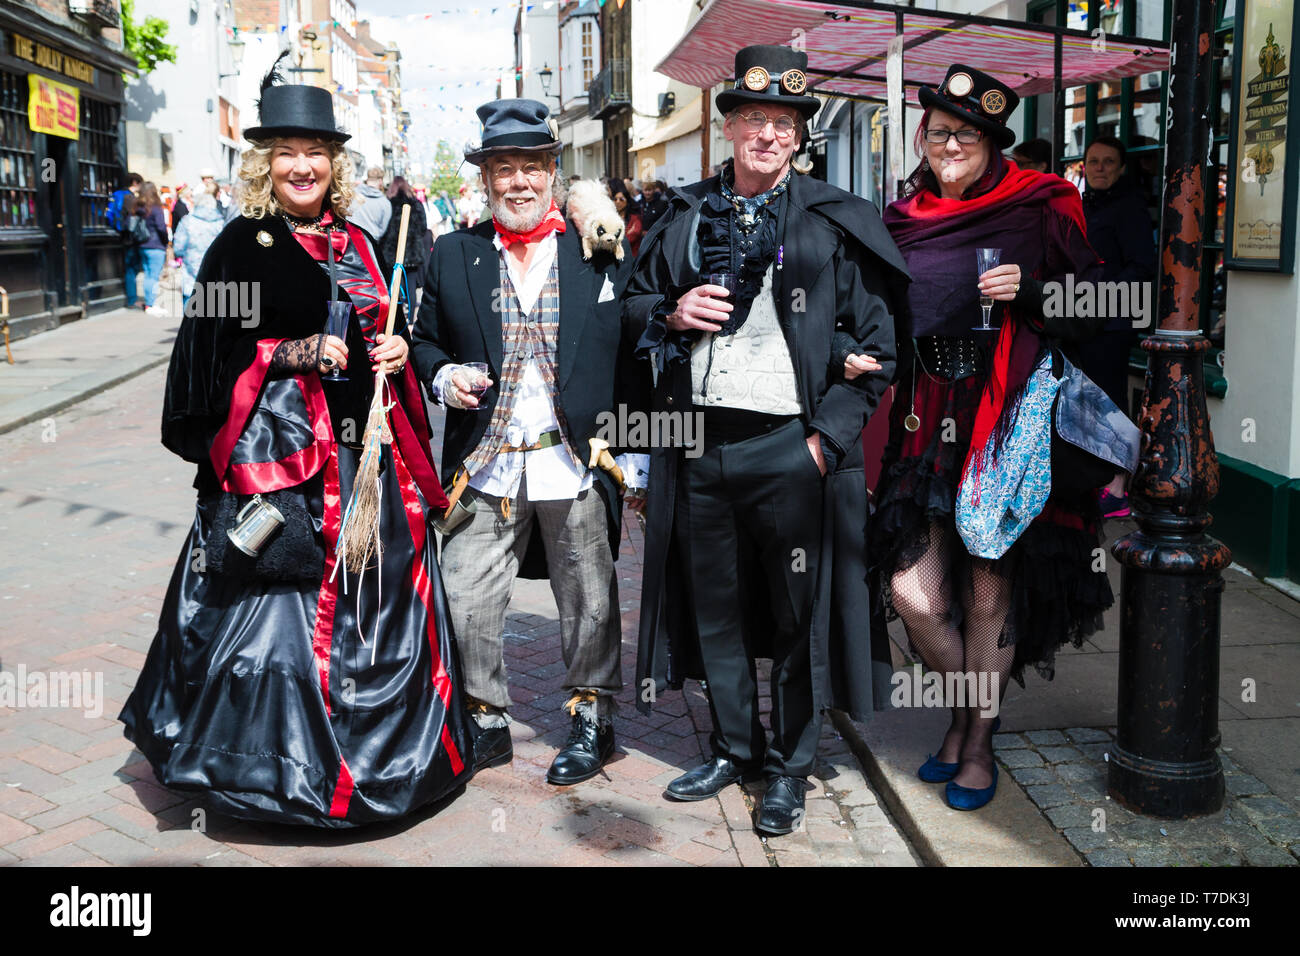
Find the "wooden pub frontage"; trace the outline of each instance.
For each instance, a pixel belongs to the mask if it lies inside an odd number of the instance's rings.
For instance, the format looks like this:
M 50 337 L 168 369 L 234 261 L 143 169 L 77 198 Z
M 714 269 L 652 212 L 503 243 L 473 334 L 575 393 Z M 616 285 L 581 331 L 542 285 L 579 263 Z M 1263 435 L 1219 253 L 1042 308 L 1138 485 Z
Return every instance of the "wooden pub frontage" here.
M 108 225 L 103 212 L 125 174 L 124 71 L 135 73 L 135 62 L 101 34 L 105 13 L 99 23 L 68 19 L 67 25 L 54 22 L 26 5 L 0 2 L 0 285 L 8 292 L 10 333 L 15 339 L 54 327 L 67 320 L 121 306 L 124 300 L 122 247 L 117 234 Z

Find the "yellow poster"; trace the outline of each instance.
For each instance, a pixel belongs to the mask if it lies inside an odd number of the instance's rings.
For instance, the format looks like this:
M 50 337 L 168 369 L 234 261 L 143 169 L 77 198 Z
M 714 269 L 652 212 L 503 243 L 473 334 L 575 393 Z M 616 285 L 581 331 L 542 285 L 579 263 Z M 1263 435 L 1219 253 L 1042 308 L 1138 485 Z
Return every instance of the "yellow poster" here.
M 28 74 L 29 86 L 28 114 L 31 131 L 75 139 L 79 139 L 79 91 L 74 87 L 34 74 Z

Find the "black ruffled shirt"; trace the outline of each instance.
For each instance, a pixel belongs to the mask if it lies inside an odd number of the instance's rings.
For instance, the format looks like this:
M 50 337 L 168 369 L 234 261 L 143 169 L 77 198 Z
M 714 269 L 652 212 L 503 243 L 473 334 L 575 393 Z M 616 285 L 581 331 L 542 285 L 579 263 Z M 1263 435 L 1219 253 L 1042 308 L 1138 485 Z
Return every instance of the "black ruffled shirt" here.
M 700 284 L 715 272 L 736 274 L 738 287 L 731 317 L 715 335 L 722 336 L 734 334 L 746 321 L 755 298 L 761 290 L 766 271 L 781 258 L 780 222 L 792 170 L 772 189 L 753 197 L 742 197 L 734 191 L 734 160 L 726 160 L 716 189 L 709 190 L 700 206 L 696 237 L 701 253 Z M 676 309 L 676 296 L 687 290 L 672 290 L 652 316 L 652 321 L 638 344 L 639 351 L 661 348 L 663 366 L 680 361 L 689 361 L 693 344 L 700 338 L 702 332 L 692 331 L 670 336 L 663 320 Z

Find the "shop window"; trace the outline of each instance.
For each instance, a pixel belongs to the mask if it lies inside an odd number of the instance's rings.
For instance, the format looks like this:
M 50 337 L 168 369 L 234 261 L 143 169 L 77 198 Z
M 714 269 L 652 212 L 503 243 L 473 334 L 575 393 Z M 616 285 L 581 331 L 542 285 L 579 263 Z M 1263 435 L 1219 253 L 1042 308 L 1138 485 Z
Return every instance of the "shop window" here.
M 37 229 L 36 204 L 37 181 L 32 136 L 28 125 L 27 110 L 28 83 L 25 76 L 0 71 L 0 229 Z
M 118 106 L 83 97 L 81 101 L 80 136 L 78 147 L 78 165 L 80 173 L 80 219 L 83 230 L 100 229 L 107 232 L 109 228 L 105 218 L 105 212 L 115 187 L 118 170 L 116 151 Z

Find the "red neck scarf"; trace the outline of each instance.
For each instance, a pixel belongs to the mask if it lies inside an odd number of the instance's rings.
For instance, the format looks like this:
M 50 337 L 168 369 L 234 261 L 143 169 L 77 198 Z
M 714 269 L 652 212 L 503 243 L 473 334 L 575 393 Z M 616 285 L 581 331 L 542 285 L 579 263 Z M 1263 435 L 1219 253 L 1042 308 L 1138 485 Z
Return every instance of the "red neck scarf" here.
M 507 251 L 515 243 L 532 243 L 541 239 L 551 232 L 562 233 L 566 231 L 566 224 L 556 202 L 552 200 L 549 210 L 540 223 L 530 231 L 523 233 L 516 233 L 506 228 L 494 216 L 493 225 Z

